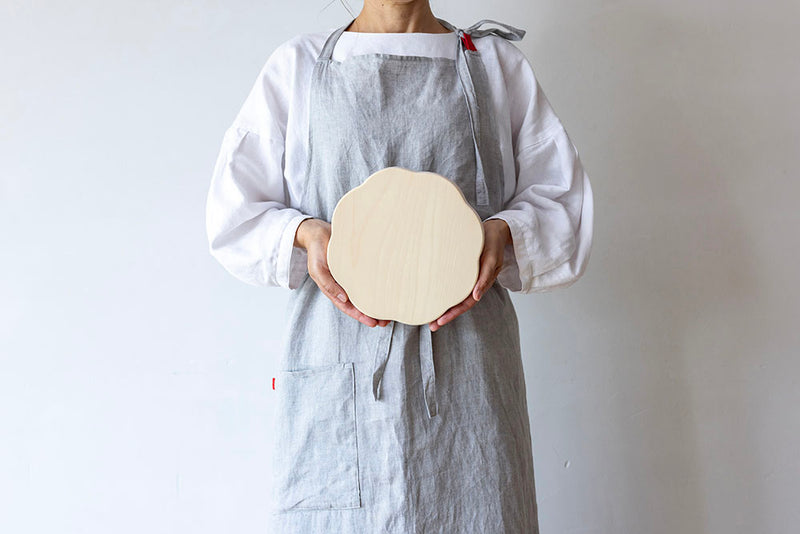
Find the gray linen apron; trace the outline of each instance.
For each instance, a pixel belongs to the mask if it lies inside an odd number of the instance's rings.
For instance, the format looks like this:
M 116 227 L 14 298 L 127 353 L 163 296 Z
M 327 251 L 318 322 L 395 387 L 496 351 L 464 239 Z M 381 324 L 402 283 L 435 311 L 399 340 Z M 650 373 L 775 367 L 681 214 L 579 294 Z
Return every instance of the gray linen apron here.
M 308 275 L 290 295 L 282 357 L 275 381 L 274 487 L 269 530 L 281 534 L 473 533 L 488 534 L 530 534 L 538 532 L 531 439 L 516 312 L 506 290 L 496 282 L 473 308 L 433 333 L 426 324 L 413 326 L 393 321 L 384 327 L 369 328 L 336 308 Z M 354 56 L 341 63 L 330 59 L 337 40 L 352 21 L 330 34 L 315 64 L 310 87 L 309 153 L 305 187 L 298 210 L 329 222 L 338 200 L 374 172 L 389 166 L 439 173 L 455 182 L 483 220 L 503 209 L 503 170 L 485 67 L 471 40 L 491 33 L 514 41 L 522 38 L 524 31 L 486 19 L 462 31 L 440 18 L 440 23 L 458 34 L 453 58 L 406 56 L 379 53 Z M 506 29 L 479 29 L 487 21 Z

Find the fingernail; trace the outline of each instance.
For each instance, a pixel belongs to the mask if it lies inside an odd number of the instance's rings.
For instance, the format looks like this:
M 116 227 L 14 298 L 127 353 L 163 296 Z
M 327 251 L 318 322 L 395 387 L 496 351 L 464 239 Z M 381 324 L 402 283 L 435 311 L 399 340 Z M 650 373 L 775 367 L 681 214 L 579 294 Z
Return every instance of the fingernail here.
M 341 293 L 336 297 L 343 302 L 346 302 L 347 300 L 346 296 L 343 294 Z

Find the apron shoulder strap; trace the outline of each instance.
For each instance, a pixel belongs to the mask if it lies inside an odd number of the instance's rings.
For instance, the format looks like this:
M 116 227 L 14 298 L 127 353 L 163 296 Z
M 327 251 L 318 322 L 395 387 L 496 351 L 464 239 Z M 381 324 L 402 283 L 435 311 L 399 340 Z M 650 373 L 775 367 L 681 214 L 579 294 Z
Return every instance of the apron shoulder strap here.
M 489 19 L 484 19 L 465 29 L 457 28 L 447 21 L 437 17 L 438 22 L 458 35 L 458 42 L 455 57 L 456 70 L 466 99 L 472 137 L 475 149 L 477 169 L 476 182 L 476 196 L 477 210 L 482 219 L 491 214 L 492 210 L 490 203 L 488 187 L 486 181 L 486 172 L 483 159 L 481 154 L 482 136 L 486 135 L 481 132 L 480 106 L 478 100 L 477 91 L 484 87 L 476 87 L 472 72 L 473 68 L 479 68 L 482 72 L 482 62 L 480 58 L 466 52 L 470 51 L 477 54 L 477 50 L 472 41 L 472 37 L 480 37 L 491 34 L 513 41 L 521 40 L 526 31 Z M 492 23 L 502 28 L 480 29 L 484 23 Z
M 325 42 L 318 57 L 318 61 L 325 61 L 330 60 L 336 43 L 343 32 L 352 24 L 355 19 L 352 20 L 330 33 Z

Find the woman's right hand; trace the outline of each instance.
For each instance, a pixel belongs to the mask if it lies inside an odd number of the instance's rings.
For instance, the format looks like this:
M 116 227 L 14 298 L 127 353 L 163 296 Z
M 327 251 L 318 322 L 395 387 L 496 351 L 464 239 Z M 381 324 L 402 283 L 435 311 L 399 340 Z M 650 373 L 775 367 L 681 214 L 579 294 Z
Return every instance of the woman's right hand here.
M 297 228 L 294 245 L 305 249 L 307 253 L 309 274 L 325 296 L 329 298 L 335 306 L 348 315 L 370 327 L 378 325 L 385 326 L 391 321 L 388 320 L 378 320 L 364 314 L 352 304 L 343 288 L 336 282 L 330 272 L 327 261 L 327 249 L 331 234 L 331 224 L 326 221 L 315 218 L 309 218 L 302 221 Z

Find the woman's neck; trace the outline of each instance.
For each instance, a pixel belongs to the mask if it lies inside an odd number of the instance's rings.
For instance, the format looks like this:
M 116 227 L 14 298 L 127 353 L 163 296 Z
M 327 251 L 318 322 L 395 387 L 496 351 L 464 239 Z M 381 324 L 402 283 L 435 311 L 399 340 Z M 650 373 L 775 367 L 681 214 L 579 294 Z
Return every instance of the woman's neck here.
M 387 0 L 365 0 L 362 10 L 346 31 L 372 33 L 408 33 L 412 32 L 433 33 L 447 33 L 451 31 L 440 24 L 432 12 L 428 0 L 411 0 L 407 1 Z

